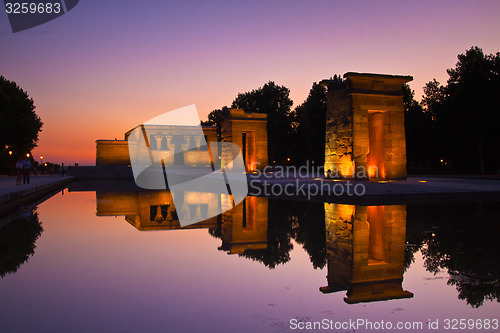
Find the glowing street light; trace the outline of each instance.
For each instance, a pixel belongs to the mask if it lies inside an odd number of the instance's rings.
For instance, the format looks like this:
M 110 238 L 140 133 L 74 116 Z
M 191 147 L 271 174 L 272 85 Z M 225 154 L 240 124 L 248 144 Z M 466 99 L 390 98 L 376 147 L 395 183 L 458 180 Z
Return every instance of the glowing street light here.
M 11 151 L 8 152 L 10 156 L 11 155 L 14 153 Z
M 28 154 L 27 152 L 26 157 L 28 157 L 29 159 L 30 155 L 29 152 Z
M 40 155 L 40 159 L 43 164 L 43 155 Z

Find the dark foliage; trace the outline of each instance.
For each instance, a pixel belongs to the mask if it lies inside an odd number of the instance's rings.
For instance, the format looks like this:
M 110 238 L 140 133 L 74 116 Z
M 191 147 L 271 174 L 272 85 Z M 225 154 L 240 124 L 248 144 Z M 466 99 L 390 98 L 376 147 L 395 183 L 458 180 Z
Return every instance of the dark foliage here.
M 325 145 L 326 113 L 327 111 L 327 88 L 314 82 L 313 85 L 305 102 L 295 108 L 293 112 L 293 120 L 295 135 L 294 139 L 296 146 L 294 157 L 296 164 L 304 165 L 308 161 L 312 166 L 313 160 L 315 165 L 324 165 Z M 307 147 L 307 149 L 302 148 Z
M 416 251 L 421 250 L 423 255 L 425 268 L 430 272 L 437 273 L 444 269 L 449 275 L 448 284 L 456 287 L 459 299 L 464 300 L 473 307 L 478 308 L 487 300 L 492 300 L 500 301 L 500 267 L 498 257 L 500 247 L 496 236 L 499 231 L 498 219 L 500 215 L 500 210 L 497 203 L 482 203 L 478 204 L 441 206 L 426 206 L 408 207 L 407 236 L 408 248 L 406 261 L 410 261 Z
M 30 256 L 34 254 L 36 240 L 38 239 L 43 231 L 43 229 L 38 219 L 38 215 L 36 212 L 32 212 L 13 221 L 0 229 L 0 276 L 3 277 L 7 274 L 15 273 L 23 263 L 27 262 Z
M 287 87 L 277 85 L 272 81 L 270 81 L 262 87 L 245 93 L 239 93 L 232 103 L 232 107 L 242 109 L 246 112 L 254 112 L 267 114 L 268 150 L 270 161 L 276 161 L 277 164 L 282 164 L 293 154 L 292 135 L 292 125 L 291 109 L 293 102 L 289 96 L 290 91 Z
M 446 86 L 442 86 L 435 80 L 428 83 L 424 89 L 425 95 L 422 103 L 435 122 L 438 135 L 434 145 L 438 150 L 448 169 L 454 172 L 477 173 L 497 173 L 500 169 L 500 154 L 498 154 L 498 148 L 500 144 L 500 97 L 498 93 L 500 89 L 500 53 L 485 55 L 480 47 L 474 46 L 459 56 L 455 67 L 447 70 L 449 78 Z
M 29 97 L 27 93 L 18 86 L 15 82 L 7 80 L 2 76 L 0 76 L 0 123 L 2 127 L 0 134 L 0 148 L 7 146 L 19 157 L 25 154 L 35 147 L 38 140 L 38 135 L 41 130 L 43 123 L 35 112 L 35 108 L 33 100 Z

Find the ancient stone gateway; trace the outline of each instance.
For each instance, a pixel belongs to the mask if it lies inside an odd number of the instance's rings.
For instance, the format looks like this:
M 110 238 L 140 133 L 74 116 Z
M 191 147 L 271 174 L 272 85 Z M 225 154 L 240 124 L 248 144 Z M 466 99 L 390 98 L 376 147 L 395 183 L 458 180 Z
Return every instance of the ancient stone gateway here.
M 406 160 L 406 150 L 402 88 L 403 84 L 412 80 L 412 76 L 402 76 L 348 72 L 344 75 L 345 81 L 323 80 L 320 84 L 328 87 L 327 100 L 326 134 L 325 147 L 325 175 L 330 178 L 387 179 L 407 179 Z
M 267 123 L 267 115 L 262 113 L 257 113 L 245 112 L 241 109 L 229 109 L 223 114 L 222 132 L 222 141 L 231 142 L 237 144 L 241 149 L 247 172 L 251 172 L 258 169 L 263 170 L 268 164 L 268 146 Z

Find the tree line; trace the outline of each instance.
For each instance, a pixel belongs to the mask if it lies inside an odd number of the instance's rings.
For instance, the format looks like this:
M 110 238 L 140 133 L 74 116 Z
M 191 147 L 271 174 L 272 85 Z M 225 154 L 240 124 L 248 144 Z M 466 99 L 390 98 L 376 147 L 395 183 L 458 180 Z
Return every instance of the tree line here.
M 486 54 L 476 46 L 459 55 L 455 67 L 447 70 L 449 77 L 446 84 L 442 85 L 434 79 L 425 85 L 423 99 L 419 102 L 415 99 L 414 92 L 406 83 L 403 87 L 403 99 L 405 118 L 408 169 L 410 173 L 500 173 L 500 53 Z M 324 165 L 325 132 L 327 104 L 326 89 L 314 81 L 306 101 L 292 109 L 293 103 L 289 95 L 290 91 L 287 87 L 278 85 L 274 81 L 269 81 L 261 87 L 248 92 L 238 94 L 231 104 L 231 108 L 240 108 L 247 112 L 265 113 L 268 117 L 268 146 L 270 163 L 281 165 L 289 164 L 298 165 L 313 165 Z M 211 111 L 203 125 L 218 126 L 219 134 L 225 107 Z M 330 79 L 342 82 L 340 75 L 335 75 Z
M 403 224 L 406 226 L 406 246 L 400 249 L 404 254 L 404 271 L 406 272 L 415 261 L 420 250 L 424 262 L 423 266 L 427 272 L 436 274 L 441 271 L 448 273 L 447 284 L 456 288 L 459 299 L 464 301 L 473 308 L 479 308 L 486 302 L 500 301 L 500 268 L 496 254 L 500 251 L 500 244 L 497 240 L 497 236 L 500 231 L 500 226 L 497 222 L 497 217 L 500 213 L 500 208 L 497 203 L 477 203 L 468 205 L 459 204 L 422 206 L 418 205 L 409 205 L 406 209 L 407 215 Z M 291 260 L 291 252 L 295 246 L 300 246 L 305 250 L 314 269 L 323 269 L 332 258 L 327 248 L 327 233 L 325 229 L 325 212 L 324 203 L 308 201 L 270 200 L 267 213 L 267 246 L 263 249 L 248 249 L 238 256 L 259 262 L 271 270 Z M 222 216 L 219 215 L 216 226 L 207 230 L 213 237 L 223 239 Z M 220 249 L 227 251 L 223 243 Z M 356 246 L 359 239 L 351 245 Z
M 500 52 L 493 54 L 484 54 L 483 50 L 476 46 L 459 55 L 455 67 L 447 70 L 449 78 L 444 86 L 434 79 L 424 86 L 424 96 L 420 104 L 414 100 L 414 93 L 406 86 L 404 92 L 404 101 L 406 116 L 407 154 L 409 170 L 416 172 L 490 173 L 500 173 Z

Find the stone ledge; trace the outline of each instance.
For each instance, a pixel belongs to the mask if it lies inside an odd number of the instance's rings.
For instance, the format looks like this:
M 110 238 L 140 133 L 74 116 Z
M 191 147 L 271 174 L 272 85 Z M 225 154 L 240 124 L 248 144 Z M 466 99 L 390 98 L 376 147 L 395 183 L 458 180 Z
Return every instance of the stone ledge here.
M 26 204 L 36 200 L 71 183 L 74 179 L 74 177 L 68 177 L 66 176 L 53 181 L 43 183 L 38 185 L 32 184 L 34 186 L 26 185 L 24 186 L 31 186 L 28 188 L 21 188 L 11 191 L 8 189 L 0 192 L 0 214 L 7 212 L 16 206 Z

